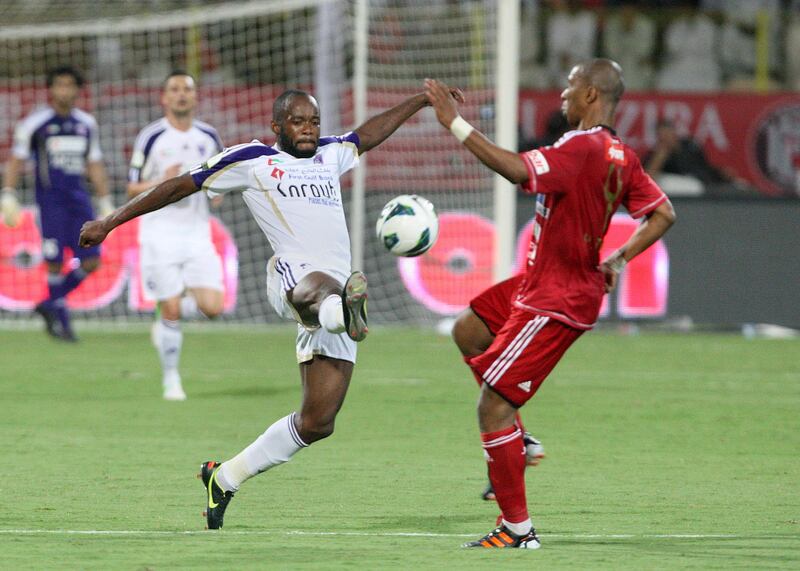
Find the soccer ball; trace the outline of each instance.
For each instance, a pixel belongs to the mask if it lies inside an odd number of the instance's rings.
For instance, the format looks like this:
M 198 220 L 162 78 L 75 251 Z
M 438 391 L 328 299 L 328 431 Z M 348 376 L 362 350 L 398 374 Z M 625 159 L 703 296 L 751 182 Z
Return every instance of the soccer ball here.
M 438 218 L 431 202 L 416 195 L 401 195 L 391 200 L 384 207 L 376 224 L 376 235 L 387 250 L 396 256 L 411 257 L 419 256 L 429 250 L 434 244 L 438 236 Z

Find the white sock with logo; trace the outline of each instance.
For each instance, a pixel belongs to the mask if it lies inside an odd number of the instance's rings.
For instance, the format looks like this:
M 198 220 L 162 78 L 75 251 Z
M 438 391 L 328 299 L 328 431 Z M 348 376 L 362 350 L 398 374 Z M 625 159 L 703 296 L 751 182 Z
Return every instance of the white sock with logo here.
M 303 448 L 308 446 L 300 437 L 295 426 L 295 412 L 274 423 L 260 436 L 232 459 L 222 463 L 216 476 L 217 481 L 223 490 L 236 492 L 243 482 L 256 475 L 273 467 L 289 461 L 294 454 Z
M 336 294 L 329 296 L 323 300 L 320 306 L 318 318 L 321 326 L 329 332 L 338 334 L 345 331 L 344 314 L 343 315 L 342 299 L 340 295 Z
M 182 344 L 182 333 L 179 321 L 166 320 L 162 318 L 159 324 L 159 329 L 157 337 L 159 358 L 160 356 L 164 378 L 173 377 L 177 372 L 180 359 Z

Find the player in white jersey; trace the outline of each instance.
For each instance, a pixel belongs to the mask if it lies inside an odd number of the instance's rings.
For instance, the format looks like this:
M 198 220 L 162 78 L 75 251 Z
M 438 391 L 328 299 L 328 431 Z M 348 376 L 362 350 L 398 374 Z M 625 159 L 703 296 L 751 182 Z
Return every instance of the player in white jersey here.
M 181 318 L 188 319 L 201 315 L 213 319 L 223 310 L 223 282 L 221 261 L 212 243 L 209 221 L 208 198 L 199 193 L 187 197 L 158 211 L 142 216 L 139 225 L 139 238 L 142 285 L 145 294 L 158 302 L 159 315 L 154 325 L 152 339 L 158 351 L 163 371 L 163 397 L 168 400 L 186 400 L 178 369 L 182 344 Z M 129 173 L 128 196 L 134 197 L 204 161 L 222 150 L 222 144 L 216 129 L 194 118 L 197 97 L 195 82 L 192 76 L 182 71 L 174 71 L 163 82 L 161 100 L 165 116 L 147 126 L 139 133 L 134 146 Z
M 299 412 L 294 412 L 270 425 L 265 432 L 235 457 L 221 464 L 212 460 L 201 464 L 201 475 L 207 491 L 207 524 L 210 529 L 222 528 L 224 512 L 234 493 L 245 480 L 289 460 L 297 451 L 333 434 L 335 418 L 344 400 L 355 362 L 355 343 L 366 336 L 366 279 L 360 271 L 351 272 L 349 244 L 338 177 L 358 164 L 359 155 L 378 145 L 428 102 L 419 94 L 376 116 L 345 136 L 320 138 L 320 112 L 316 100 L 306 92 L 291 90 L 278 97 L 273 106 L 272 128 L 278 139 L 271 147 L 257 141 L 230 148 L 189 173 L 163 183 L 120 208 L 101 221 L 86 223 L 81 234 L 82 245 L 100 244 L 110 230 L 132 218 L 157 209 L 201 190 L 211 193 L 242 191 L 247 205 L 276 252 L 268 266 L 268 294 L 271 303 L 281 315 L 293 317 L 298 323 L 297 352 L 304 395 Z M 459 90 L 452 91 L 454 97 L 463 100 Z

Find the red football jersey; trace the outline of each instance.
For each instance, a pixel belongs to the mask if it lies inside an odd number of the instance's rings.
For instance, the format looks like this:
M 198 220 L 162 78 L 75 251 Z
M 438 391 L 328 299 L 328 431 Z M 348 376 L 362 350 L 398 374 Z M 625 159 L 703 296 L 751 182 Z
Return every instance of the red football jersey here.
M 646 215 L 668 199 L 644 169 L 635 152 L 622 142 L 609 127 L 598 126 L 587 130 L 570 131 L 553 145 L 520 154 L 528 169 L 529 179 L 522 189 L 537 195 L 533 232 L 525 274 L 517 294 L 515 304 L 519 308 L 550 316 L 576 328 L 589 330 L 596 322 L 604 293 L 604 277 L 599 268 L 599 252 L 611 218 L 622 203 L 634 219 Z

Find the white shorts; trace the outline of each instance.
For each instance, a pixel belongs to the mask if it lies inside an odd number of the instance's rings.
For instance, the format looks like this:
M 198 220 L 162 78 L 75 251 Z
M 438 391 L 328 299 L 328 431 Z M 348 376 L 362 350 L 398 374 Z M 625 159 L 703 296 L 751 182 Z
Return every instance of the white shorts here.
M 180 296 L 186 288 L 202 288 L 223 291 L 223 276 L 221 260 L 212 243 L 207 242 L 195 245 L 182 256 L 166 255 L 155 245 L 142 244 L 140 248 L 142 285 L 144 294 L 147 299 L 160 301 Z
M 296 346 L 297 363 L 309 362 L 316 354 L 355 363 L 356 359 L 356 343 L 344 333 L 335 334 L 319 327 L 311 328 L 303 325 L 299 315 L 286 297 L 286 292 L 294 288 L 303 277 L 312 272 L 321 272 L 333 277 L 343 284 L 349 275 L 328 269 L 322 269 L 306 262 L 292 260 L 282 257 L 273 256 L 269 261 L 267 267 L 267 292 L 269 303 L 278 314 L 285 319 L 296 321 L 298 330 Z

